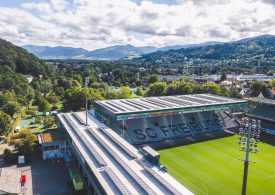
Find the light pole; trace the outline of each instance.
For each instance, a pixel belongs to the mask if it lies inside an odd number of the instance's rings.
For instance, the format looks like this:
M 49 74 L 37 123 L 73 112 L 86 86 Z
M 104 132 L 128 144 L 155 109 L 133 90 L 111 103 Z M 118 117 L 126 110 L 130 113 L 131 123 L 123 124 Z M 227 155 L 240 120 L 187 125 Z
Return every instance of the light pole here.
M 242 188 L 242 195 L 244 195 L 246 194 L 247 182 L 248 171 L 249 159 L 249 154 L 250 152 L 255 153 L 259 152 L 257 148 L 259 141 L 261 129 L 261 124 L 260 120 L 256 121 L 255 119 L 252 119 L 250 122 L 248 118 L 244 118 L 242 122 L 241 126 L 239 130 L 238 145 L 239 143 L 240 149 L 241 151 L 245 151 L 246 153 L 246 157 L 244 163 L 243 183 Z
M 86 126 L 88 126 L 88 107 L 87 92 L 88 92 L 87 89 L 89 82 L 89 77 L 85 77 L 85 81 L 86 93 Z

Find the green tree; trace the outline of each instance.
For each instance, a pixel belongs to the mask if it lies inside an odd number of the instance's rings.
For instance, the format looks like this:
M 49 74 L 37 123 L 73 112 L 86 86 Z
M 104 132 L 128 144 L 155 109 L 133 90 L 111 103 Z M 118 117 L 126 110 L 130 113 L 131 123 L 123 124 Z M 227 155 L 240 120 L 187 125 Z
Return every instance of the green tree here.
M 39 96 L 41 97 L 38 97 L 35 99 L 34 104 L 38 106 L 40 112 L 42 112 L 49 111 L 50 109 L 50 104 L 47 99 L 43 98 L 45 97 Z
M 242 96 L 238 91 L 237 87 L 232 87 L 230 91 L 231 91 L 231 97 L 236 98 L 240 98 L 238 99 L 244 98 Z
M 164 82 L 156 82 L 154 83 L 149 86 L 149 90 L 147 92 L 147 96 L 162 96 L 166 94 L 167 88 L 167 84 Z
M 38 124 L 42 124 L 43 122 L 43 117 L 42 116 L 39 116 L 35 117 L 35 123 Z
M 21 108 L 20 104 L 16 101 L 10 101 L 6 103 L 3 108 L 3 111 L 7 113 L 11 116 L 13 116 L 15 113 L 19 113 L 21 109 Z
M 33 134 L 28 130 L 25 130 L 20 133 L 21 138 L 19 143 L 16 144 L 16 146 L 20 154 L 31 154 L 36 148 L 38 144 L 38 142 L 37 135 Z
M 260 94 L 261 93 L 266 97 L 268 96 L 267 91 L 267 87 L 265 83 L 261 81 L 256 80 L 251 83 L 251 87 L 250 87 L 253 91 L 252 95 L 256 96 Z
M 43 118 L 43 123 L 46 128 L 52 127 L 56 122 L 54 117 L 52 116 L 47 116 Z
M 11 128 L 11 120 L 12 120 L 10 116 L 11 115 L 9 115 L 6 113 L 2 111 L 0 111 L 0 133 L 2 137 L 2 135 L 6 135 L 10 132 Z
M 54 95 L 50 95 L 46 97 L 48 98 L 46 99 L 50 102 L 48 103 L 54 104 L 52 105 L 56 106 L 56 103 L 57 105 L 60 100 L 60 98 L 58 96 Z
M 49 93 L 50 92 L 52 88 L 52 84 L 51 80 L 45 80 L 41 82 L 40 87 L 41 91 L 44 95 L 45 98 L 48 92 Z
M 219 85 L 215 83 L 206 83 L 208 84 L 204 84 L 202 85 L 203 93 L 209 93 L 217 95 L 220 95 L 221 93 L 221 89 Z
M 160 80 L 158 75 L 154 74 L 150 76 L 148 80 L 148 83 L 151 84 L 157 82 L 161 81 Z
M 143 96 L 145 92 L 144 91 L 142 88 L 143 87 L 138 87 L 136 93 L 137 96 Z
M 269 83 L 269 84 L 271 87 L 275 87 L 275 79 L 272 79 Z
M 135 82 L 136 86 L 141 86 L 142 84 L 142 80 L 140 79 L 136 79 Z
M 83 109 L 85 107 L 86 95 L 87 95 L 88 100 L 88 104 L 91 105 L 96 100 L 100 100 L 104 99 L 101 94 L 100 91 L 101 90 L 88 88 L 89 89 L 78 87 L 73 87 L 66 90 L 64 98 L 64 106 L 67 110 L 71 110 L 75 111 Z
M 225 72 L 223 72 L 221 76 L 220 81 L 225 81 L 227 78 L 227 76 Z
M 224 96 L 228 96 L 229 98 L 230 94 L 230 90 L 228 88 L 220 86 L 220 95 Z
M 131 96 L 132 92 L 130 88 L 131 87 L 126 86 L 122 86 L 121 88 L 120 86 L 119 97 L 122 98 L 129 98 Z
M 193 93 L 195 86 L 193 83 L 191 83 L 183 81 L 175 81 L 171 83 L 168 86 L 167 91 L 167 95 L 180 95 L 189 94 Z
M 80 74 L 74 74 L 73 77 L 73 79 L 77 81 L 81 84 L 82 84 L 82 80 L 83 82 L 82 77 Z

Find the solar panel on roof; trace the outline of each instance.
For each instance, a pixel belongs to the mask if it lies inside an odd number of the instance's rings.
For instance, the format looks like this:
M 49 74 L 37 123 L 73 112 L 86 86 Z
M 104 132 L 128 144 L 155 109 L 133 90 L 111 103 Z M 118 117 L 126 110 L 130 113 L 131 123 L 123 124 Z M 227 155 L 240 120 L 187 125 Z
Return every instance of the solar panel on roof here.
M 140 106 L 133 104 L 130 102 L 126 100 L 124 101 L 120 101 L 123 103 L 133 107 L 140 110 L 144 110 L 147 109 Z
M 136 108 L 132 106 L 127 104 L 125 106 L 125 103 L 123 103 L 120 101 L 114 101 L 115 104 L 124 108 L 130 111 L 136 111 Z
M 150 101 L 153 101 L 157 103 L 164 104 L 167 106 L 172 107 L 178 106 L 178 104 L 170 103 L 160 99 L 161 98 L 156 98 L 158 99 L 150 99 Z
M 179 195 L 183 193 L 181 193 L 176 189 L 168 182 L 165 180 L 153 170 L 146 165 L 140 161 L 139 160 L 139 164 L 147 171 L 155 178 L 157 182 L 161 183 L 161 185 L 163 185 L 167 190 L 171 192 L 171 194 L 175 195 Z
M 147 183 L 144 182 L 129 166 L 124 160 L 120 158 L 112 148 L 107 144 L 92 130 L 88 128 L 87 131 L 88 129 L 89 134 L 97 140 L 110 154 L 110 155 L 114 157 L 114 158 L 122 167 L 134 180 L 134 181 L 138 183 L 138 184 L 146 193 L 151 194 L 156 194 Z
M 210 96 L 198 95 L 199 97 L 210 100 L 220 103 L 218 102 L 229 102 L 229 100 L 215 98 Z
M 197 99 L 198 98 L 183 96 L 176 96 L 179 98 L 184 100 L 184 99 L 198 103 L 202 104 L 209 103 L 209 101 Z
M 86 124 L 85 123 L 82 119 L 82 118 L 77 115 L 79 114 L 73 113 L 72 112 L 72 116 L 82 125 Z
M 120 111 L 127 111 L 127 110 L 116 105 L 111 101 L 106 101 L 105 104 L 109 104 L 109 105 L 114 107 Z
M 187 103 L 180 100 L 177 100 L 169 97 L 165 97 L 160 99 L 164 99 L 166 101 L 179 104 L 182 105 L 187 105 L 189 104 L 185 104 Z
M 211 97 L 209 96 L 219 99 L 229 100 L 227 101 L 231 102 L 240 101 L 236 99 L 223 96 L 219 96 L 211 94 L 199 94 L 201 95 Z
M 106 169 L 105 167 L 105 170 L 107 174 L 110 178 L 111 180 L 117 187 L 121 193 L 126 195 L 129 194 L 129 195 L 132 194 L 127 188 L 121 181 L 119 177 L 114 173 L 112 169 L 107 167 Z
M 136 158 L 136 155 L 131 151 L 126 147 L 128 146 L 123 145 L 123 143 L 119 141 L 105 129 L 103 128 L 99 128 L 101 131 L 102 132 L 109 138 L 111 138 L 112 141 L 116 143 L 115 144 L 128 154 L 130 157 L 135 158 Z
M 113 108 L 108 105 L 107 106 L 105 102 L 101 102 L 102 105 L 106 107 L 110 110 L 114 112 L 120 111 L 118 110 Z
M 150 99 L 144 99 L 143 101 L 147 102 L 151 104 L 155 105 L 159 107 L 166 107 L 164 108 L 168 107 L 172 107 L 170 106 L 156 102 Z
M 152 104 L 145 103 L 144 101 L 139 100 L 139 101 L 132 99 L 133 100 L 128 100 L 130 101 L 145 108 L 147 109 L 156 108 L 158 107 L 152 105 Z M 149 107 L 150 106 L 152 107 Z
M 73 129 L 73 133 L 84 143 L 83 145 L 88 148 L 89 152 L 90 152 L 97 162 L 99 164 L 103 166 L 106 166 L 107 165 L 105 161 L 103 159 L 97 152 L 97 151 L 92 148 L 90 144 L 82 134 L 82 133 L 79 132 L 79 130 L 72 121 L 67 115 L 63 115 L 62 114 L 63 118 L 71 128 L 72 131 Z

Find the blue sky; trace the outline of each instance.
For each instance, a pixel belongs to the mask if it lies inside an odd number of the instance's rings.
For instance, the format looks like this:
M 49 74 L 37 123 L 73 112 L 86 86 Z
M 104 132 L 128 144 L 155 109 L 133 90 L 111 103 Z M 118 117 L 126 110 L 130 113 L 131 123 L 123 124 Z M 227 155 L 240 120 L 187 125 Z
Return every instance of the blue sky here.
M 37 1 L 23 0 L 0 0 L 0 37 L 19 45 L 32 44 L 38 45 L 82 47 L 86 49 L 93 49 L 120 44 L 130 44 L 138 46 L 159 46 L 199 43 L 211 41 L 230 41 L 248 37 L 266 34 L 275 34 L 275 0 L 150 0 L 134 0 L 41 0 Z
M 49 2 L 49 0 L 41 1 L 43 0 L 38 1 L 24 0 L 0 0 L 0 4 L 1 6 L 14 7 L 19 7 L 22 5 L 20 4 L 27 3 L 31 3 L 36 2 L 34 3 L 43 2 Z M 161 4 L 174 5 L 179 3 L 179 0 L 152 0 L 152 2 L 159 4 Z M 136 0 L 134 1 L 138 4 L 140 4 L 142 0 Z

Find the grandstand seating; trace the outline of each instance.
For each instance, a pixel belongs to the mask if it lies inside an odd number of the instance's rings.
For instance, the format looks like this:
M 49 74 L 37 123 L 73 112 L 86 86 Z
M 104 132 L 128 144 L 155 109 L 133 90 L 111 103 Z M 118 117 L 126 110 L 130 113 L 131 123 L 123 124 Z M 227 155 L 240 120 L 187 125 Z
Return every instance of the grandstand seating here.
M 255 109 L 254 108 L 250 114 L 252 116 L 258 116 L 262 118 L 263 119 L 269 120 L 271 121 L 275 121 L 275 106 L 264 104 L 262 104 L 257 105 Z
M 224 130 L 225 126 L 220 116 L 212 112 L 206 111 L 208 112 L 189 113 L 181 115 L 165 116 L 154 118 L 139 119 L 127 120 L 123 122 L 121 121 L 111 121 L 110 127 L 122 135 L 124 134 L 125 139 L 136 145 L 160 141 L 193 135 L 199 134 L 205 132 L 219 130 Z M 211 120 L 211 114 L 212 116 L 212 123 Z

